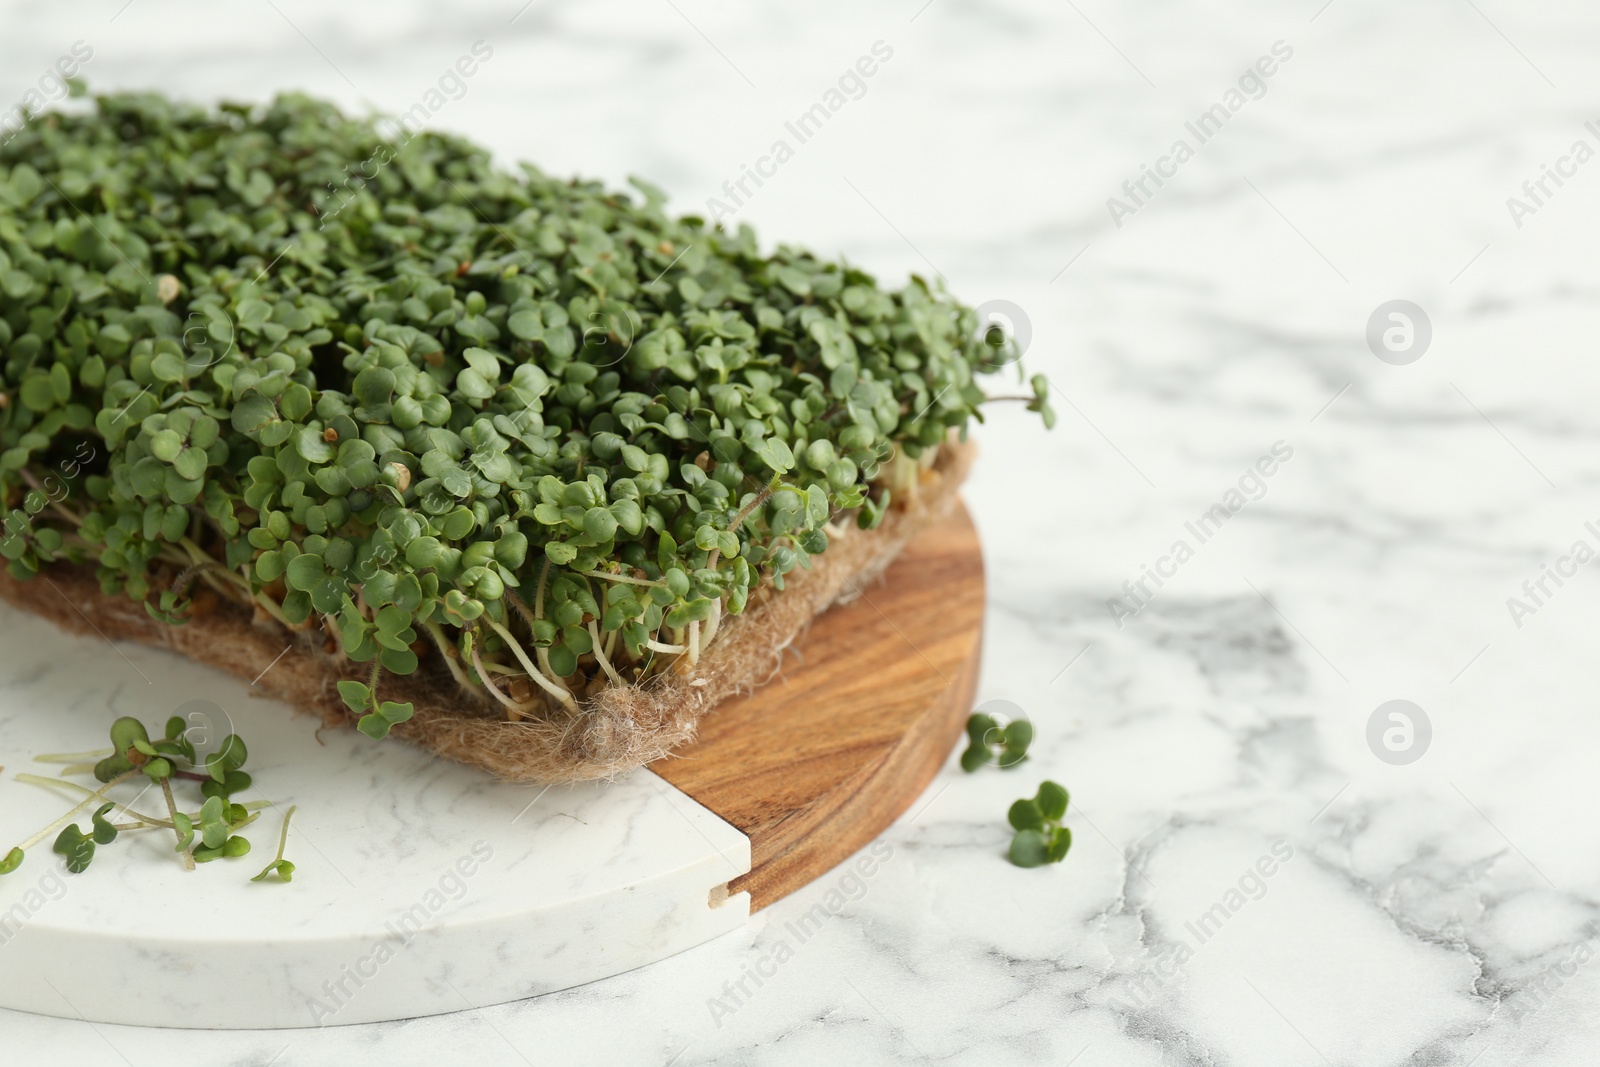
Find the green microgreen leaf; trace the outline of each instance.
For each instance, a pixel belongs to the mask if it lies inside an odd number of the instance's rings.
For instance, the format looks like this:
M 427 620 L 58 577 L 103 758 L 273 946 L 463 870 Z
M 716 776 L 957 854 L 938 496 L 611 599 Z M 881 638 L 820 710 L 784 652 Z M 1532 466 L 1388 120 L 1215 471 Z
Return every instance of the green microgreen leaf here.
M 52 846 L 52 851 L 64 857 L 68 871 L 75 874 L 81 873 L 88 868 L 93 859 L 95 851 L 95 841 L 84 836 L 76 824 L 70 823 L 59 832 Z
M 108 844 L 115 840 L 119 831 L 103 817 L 117 806 L 113 803 L 107 802 L 98 808 L 92 815 L 92 837 L 95 843 L 101 845 Z
M 180 812 L 173 812 L 172 817 L 176 830 L 178 839 L 175 851 L 182 852 L 187 850 L 192 846 L 195 836 L 195 830 L 193 821 L 187 814 Z
M 214 779 L 200 784 L 200 792 L 208 798 L 216 797 L 226 800 L 234 793 L 242 792 L 250 788 L 253 782 L 252 777 L 248 772 L 233 770 L 225 771 L 223 779 L 220 783 Z
M 1034 799 L 1024 799 L 1014 802 L 1008 812 L 1008 820 L 1012 827 L 1018 830 L 1037 830 L 1044 825 L 1045 817 L 1039 804 Z
M 353 711 L 363 711 L 371 701 L 371 693 L 368 686 L 364 683 L 356 680 L 342 680 L 337 683 L 337 689 L 342 699 L 348 708 Z
M 199 813 L 199 834 L 206 848 L 221 848 L 228 835 L 229 827 L 226 817 L 226 804 L 222 798 L 213 796 L 206 800 Z
M 1009 857 L 1012 863 L 1021 867 L 1034 867 L 1049 862 L 1049 847 L 1046 837 L 1039 829 L 1030 828 L 1021 830 L 1014 836 L 1009 849 Z
M 225 784 L 229 773 L 236 770 L 245 763 L 248 753 L 244 741 L 236 735 L 230 734 L 223 741 L 218 750 L 208 755 L 205 762 L 206 770 L 215 782 Z

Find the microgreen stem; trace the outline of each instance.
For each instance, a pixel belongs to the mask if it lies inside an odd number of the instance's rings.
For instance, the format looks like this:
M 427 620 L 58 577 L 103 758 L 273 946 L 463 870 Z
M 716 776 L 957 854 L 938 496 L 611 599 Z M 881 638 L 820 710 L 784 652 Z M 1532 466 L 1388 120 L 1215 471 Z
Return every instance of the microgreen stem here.
M 296 629 L 295 625 L 291 622 L 278 604 L 263 592 L 255 592 L 252 600 L 287 629 L 292 630 Z
M 169 590 L 179 597 L 184 597 L 197 578 L 202 580 L 213 589 L 226 598 L 237 603 L 248 602 L 251 592 L 248 582 L 222 565 L 209 558 L 187 564 L 172 581 Z M 220 578 L 227 578 L 231 584 L 224 585 Z
M 172 819 L 173 831 L 181 847 L 183 836 L 177 829 L 176 824 L 177 809 L 172 792 L 169 779 L 163 778 L 160 783 L 169 814 Z M 191 871 L 195 870 L 195 863 L 191 849 L 181 849 L 180 856 L 185 870 Z
M 42 754 L 34 757 L 34 762 L 45 763 L 76 763 L 89 760 L 97 761 L 113 755 L 116 750 L 109 748 L 79 752 Z
M 688 628 L 688 636 L 686 652 L 687 664 L 692 667 L 698 663 L 700 648 L 700 622 L 696 620 L 691 622 Z
M 773 480 L 764 487 L 761 492 L 738 512 L 729 527 L 729 532 L 736 532 L 745 520 L 756 508 L 766 502 L 781 484 L 781 476 L 775 476 Z
M 702 639 L 703 647 L 709 647 L 717 634 L 719 628 L 722 604 L 722 598 L 718 597 L 712 600 L 711 613 L 706 625 Z
M 206 552 L 189 537 L 183 537 L 179 543 L 190 555 L 194 569 L 199 572 L 219 574 L 226 577 L 248 595 L 252 592 L 250 582 L 230 569 Z
M 69 509 L 64 506 L 57 500 L 51 497 L 34 474 L 25 467 L 19 471 L 19 475 L 35 490 L 45 495 L 50 504 L 52 509 L 68 520 L 79 526 L 82 525 L 83 520 Z
M 593 644 L 593 654 L 604 672 L 613 684 L 620 686 L 624 683 L 605 653 L 602 639 L 595 621 L 591 619 L 587 625 Z
M 483 680 L 484 686 L 493 697 L 506 707 L 513 721 L 520 721 L 528 709 L 524 707 L 501 692 L 491 679 L 475 646 L 471 652 L 472 663 Z
M 290 820 L 297 810 L 297 806 L 291 805 L 284 815 L 280 832 L 280 841 L 274 862 L 278 862 L 283 859 L 286 848 L 287 835 L 289 830 Z
M 687 645 L 661 643 L 653 639 L 648 639 L 643 643 L 645 647 L 658 652 L 669 654 L 681 654 L 687 651 Z
M 647 587 L 660 587 L 666 584 L 662 581 L 643 579 L 628 575 L 611 573 L 595 570 L 588 570 L 576 572 L 586 576 L 615 582 Z
M 577 711 L 576 703 L 571 692 L 551 681 L 527 655 L 512 633 L 484 614 L 483 618 L 492 630 L 505 641 L 511 651 L 522 664 L 532 679 L 571 711 Z
M 83 810 L 95 802 L 104 799 L 111 788 L 133 776 L 142 773 L 138 770 L 134 769 L 117 776 L 98 790 L 92 792 L 74 807 L 17 847 L 24 851 L 41 841 L 52 832 L 71 821 Z
M 554 679 L 559 679 L 550 663 L 547 649 L 536 645 L 535 654 L 539 667 L 536 675 L 550 681 L 564 692 L 567 692 L 565 685 Z M 543 620 L 544 595 L 551 563 L 546 559 L 542 564 L 537 585 L 533 615 L 534 620 Z M 575 704 L 569 695 L 562 703 L 570 709 L 575 710 Z M 514 605 L 521 604 L 512 593 Z
M 437 623 L 429 621 L 422 623 L 423 627 L 438 648 L 447 667 L 459 686 L 471 692 L 477 697 L 482 698 L 481 688 L 471 681 L 459 664 L 459 652 L 444 636 Z
M 64 787 L 84 796 L 88 799 L 99 799 L 101 795 L 80 784 L 58 778 L 51 778 L 19 772 L 15 777 L 18 782 L 50 787 Z M 173 823 L 146 815 L 117 802 L 113 801 L 117 810 L 148 826 L 171 828 Z

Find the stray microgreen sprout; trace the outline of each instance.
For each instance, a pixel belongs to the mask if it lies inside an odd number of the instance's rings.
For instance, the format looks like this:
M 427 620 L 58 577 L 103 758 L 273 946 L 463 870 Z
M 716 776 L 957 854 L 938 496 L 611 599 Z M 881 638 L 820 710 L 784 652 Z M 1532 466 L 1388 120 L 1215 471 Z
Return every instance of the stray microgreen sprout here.
M 990 763 L 995 763 L 1004 770 L 1022 763 L 1033 738 L 1033 724 L 1024 718 L 1003 723 L 988 713 L 978 712 L 970 716 L 967 723 L 968 747 L 962 754 L 960 762 L 963 769 L 970 773 Z
M 296 806 L 291 806 L 284 814 L 280 834 L 280 842 L 275 859 L 270 863 L 257 875 L 250 880 L 254 882 L 260 882 L 265 880 L 274 873 L 283 882 L 291 881 L 296 866 L 284 857 L 290 821 L 296 810 Z
M 1016 832 L 1010 845 L 1009 856 L 1011 862 L 1020 867 L 1034 867 L 1063 861 L 1071 845 L 1071 830 L 1062 824 L 1069 802 L 1069 792 L 1057 783 L 1047 780 L 1041 783 L 1035 797 L 1020 799 L 1013 803 L 1008 813 L 1008 821 Z

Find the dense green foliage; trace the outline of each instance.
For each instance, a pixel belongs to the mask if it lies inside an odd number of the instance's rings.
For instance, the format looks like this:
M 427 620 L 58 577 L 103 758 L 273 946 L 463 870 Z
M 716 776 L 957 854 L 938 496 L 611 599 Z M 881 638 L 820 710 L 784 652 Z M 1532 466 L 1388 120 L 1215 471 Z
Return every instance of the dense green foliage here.
M 142 599 L 157 616 L 182 623 L 199 582 L 297 628 L 325 619 L 351 660 L 372 664 L 371 681 L 342 688 L 377 737 L 411 710 L 376 698 L 380 668 L 406 675 L 435 644 L 458 681 L 521 712 L 552 698 L 570 706 L 594 686 L 635 681 L 711 640 L 719 617 L 828 547 L 827 525 L 849 513 L 870 529 L 896 494 L 915 488 L 915 460 L 967 426 L 985 397 L 975 377 L 1012 365 L 1017 354 L 998 330 L 981 336 L 976 314 L 919 278 L 891 293 L 862 271 L 788 248 L 763 256 L 749 228 L 730 233 L 664 214 L 661 193 L 638 181 L 636 195 L 494 167 L 484 149 L 432 132 L 387 141 L 374 125 L 302 96 L 208 110 L 141 94 L 97 98 L 94 107 L 39 116 L 0 148 L 0 485 L 8 518 L 0 548 L 18 578 L 53 560 L 96 561 L 104 590 Z M 1045 381 L 1034 378 L 1028 406 L 1050 420 Z

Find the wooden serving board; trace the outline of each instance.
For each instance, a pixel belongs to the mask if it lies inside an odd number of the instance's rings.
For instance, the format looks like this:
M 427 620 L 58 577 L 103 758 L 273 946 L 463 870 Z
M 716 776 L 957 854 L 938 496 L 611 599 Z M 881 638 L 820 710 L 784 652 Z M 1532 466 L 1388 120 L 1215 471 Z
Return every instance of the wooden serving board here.
M 752 911 L 771 904 L 825 873 L 877 836 L 910 806 L 942 766 L 970 713 L 977 678 L 984 606 L 984 571 L 978 535 L 964 506 L 958 502 L 952 514 L 913 541 L 879 581 L 866 585 L 855 600 L 828 610 L 794 643 L 779 676 L 746 697 L 722 704 L 702 721 L 698 740 L 650 768 L 749 837 L 752 870 L 729 884 L 729 892 L 749 891 Z

